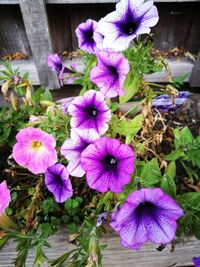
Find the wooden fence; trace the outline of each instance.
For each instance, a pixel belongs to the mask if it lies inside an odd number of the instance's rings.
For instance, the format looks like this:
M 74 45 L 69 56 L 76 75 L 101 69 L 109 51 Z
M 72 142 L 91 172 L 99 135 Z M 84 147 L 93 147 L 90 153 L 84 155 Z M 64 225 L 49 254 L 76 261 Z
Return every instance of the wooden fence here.
M 113 10 L 116 0 L 18 0 L 0 0 L 0 56 L 19 51 L 29 55 L 29 60 L 12 61 L 14 66 L 21 66 L 22 72 L 29 71 L 32 83 L 36 85 L 41 84 L 48 88 L 59 88 L 59 84 L 56 75 L 47 66 L 47 57 L 50 52 L 62 53 L 64 51 L 74 51 L 77 47 L 77 39 L 75 35 L 75 29 L 79 23 L 89 18 L 98 20 L 109 12 Z M 164 50 L 168 50 L 177 47 L 182 47 L 194 54 L 198 54 L 200 47 L 200 21 L 199 17 L 200 11 L 200 0 L 160 0 L 155 1 L 159 11 L 160 17 L 159 23 L 153 29 L 154 46 L 159 49 Z M 189 80 L 191 86 L 197 87 L 200 86 L 200 53 L 195 64 L 191 60 L 169 61 L 172 68 L 172 74 L 174 77 L 186 73 L 191 73 Z M 148 76 L 147 79 L 155 81 L 165 81 L 165 72 Z M 80 60 L 77 64 L 81 65 Z

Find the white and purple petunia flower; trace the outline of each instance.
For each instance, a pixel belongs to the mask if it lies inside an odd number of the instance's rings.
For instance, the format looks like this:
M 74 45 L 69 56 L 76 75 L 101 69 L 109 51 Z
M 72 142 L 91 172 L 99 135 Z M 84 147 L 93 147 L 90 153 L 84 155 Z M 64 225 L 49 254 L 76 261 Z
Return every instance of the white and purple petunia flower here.
M 200 257 L 193 257 L 193 262 L 195 265 L 195 267 L 200 267 Z
M 77 177 L 82 177 L 85 173 L 81 166 L 81 155 L 83 151 L 89 144 L 93 143 L 96 139 L 100 138 L 99 134 L 95 131 L 92 129 L 83 131 L 79 129 L 72 129 L 71 132 L 70 139 L 67 139 L 61 147 L 61 153 L 69 162 L 67 168 L 70 174 L 71 175 Z
M 104 94 L 106 98 L 110 98 L 124 95 L 125 91 L 124 92 L 123 86 L 126 76 L 129 71 L 129 64 L 127 59 L 121 54 L 117 52 L 102 51 L 98 51 L 97 54 L 98 62 L 97 66 L 92 69 L 90 73 L 90 77 L 93 82 L 97 85 L 100 91 Z
M 116 231 L 120 233 L 121 243 L 124 247 L 133 249 L 138 250 L 146 242 L 150 241 L 156 244 L 166 244 L 171 242 L 175 237 L 177 226 L 176 220 L 183 216 L 183 211 L 180 207 L 171 197 L 167 195 L 159 188 L 143 188 L 143 189 L 135 191 L 129 195 L 126 201 L 119 210 L 115 211 L 112 216 L 110 226 Z
M 110 48 L 116 51 L 122 51 L 128 48 L 132 40 L 141 34 L 150 34 L 150 28 L 156 25 L 159 18 L 157 9 L 154 5 L 153 1 L 151 0 L 146 1 L 142 0 L 121 0 L 116 6 L 116 11 L 110 13 L 100 20 L 98 24 L 98 28 L 101 34 L 104 36 L 103 45 L 104 48 Z
M 45 183 L 47 187 L 48 190 L 54 195 L 56 202 L 57 202 L 61 203 L 65 201 L 73 195 L 73 191 L 71 182 L 69 178 L 69 174 L 67 168 L 63 165 L 59 163 L 56 163 L 56 164 L 48 168 L 45 173 Z
M 30 171 L 35 174 L 44 173 L 48 167 L 54 165 L 57 161 L 57 155 L 55 147 L 56 147 L 56 142 L 53 136 L 41 130 L 31 127 L 27 127 L 29 128 L 21 129 L 16 136 L 17 143 L 14 145 L 12 155 L 15 161 L 21 166 L 26 167 Z
M 87 147 L 82 153 L 81 158 L 81 164 L 82 168 L 86 171 L 86 176 L 87 182 L 90 188 L 95 189 L 101 192 L 105 192 L 109 191 L 116 192 L 123 192 L 123 186 L 129 183 L 131 179 L 131 174 L 134 170 L 134 153 L 132 149 L 129 145 L 122 144 L 116 139 L 111 139 L 106 137 L 102 137 Z
M 108 122 L 110 121 L 111 117 L 111 112 L 108 107 L 107 105 L 103 94 L 94 90 L 89 90 L 83 95 L 85 96 L 80 96 L 76 97 L 68 108 L 68 112 L 72 117 L 70 123 L 72 128 L 78 128 L 82 130 L 87 130 L 92 129 L 94 130 L 100 135 L 104 134 L 108 129 Z
M 4 211 L 8 206 L 11 200 L 10 190 L 8 189 L 6 181 L 2 181 L 4 182 L 0 183 L 0 215 L 2 215 Z
M 66 67 L 65 66 L 62 62 L 60 57 L 55 53 L 56 54 L 50 54 L 48 55 L 48 59 L 47 61 L 48 65 L 52 70 L 58 74 L 58 78 L 60 82 L 60 83 L 63 87 L 63 74 Z
M 81 23 L 76 29 L 75 31 L 78 38 L 78 41 L 80 49 L 91 54 L 95 54 L 96 48 L 96 43 L 94 37 L 94 33 L 97 27 L 97 23 L 95 20 L 89 19 L 84 23 Z M 97 38 L 99 37 L 98 35 Z
M 189 99 L 190 93 L 187 91 L 181 91 L 178 96 L 175 96 L 174 103 L 173 105 L 172 98 L 169 96 L 171 95 L 165 94 L 157 97 L 152 100 L 152 106 L 161 110 L 167 112 L 172 109 L 176 109 L 180 107 L 183 104 L 188 97 Z

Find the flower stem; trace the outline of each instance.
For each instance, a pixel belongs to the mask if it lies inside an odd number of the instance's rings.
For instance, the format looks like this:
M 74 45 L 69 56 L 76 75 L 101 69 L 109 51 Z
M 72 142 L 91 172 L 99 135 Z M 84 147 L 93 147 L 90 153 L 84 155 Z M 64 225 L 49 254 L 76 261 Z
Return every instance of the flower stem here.
M 165 89 L 166 87 L 166 86 L 154 83 L 148 82 L 147 84 L 151 86 L 153 86 Z

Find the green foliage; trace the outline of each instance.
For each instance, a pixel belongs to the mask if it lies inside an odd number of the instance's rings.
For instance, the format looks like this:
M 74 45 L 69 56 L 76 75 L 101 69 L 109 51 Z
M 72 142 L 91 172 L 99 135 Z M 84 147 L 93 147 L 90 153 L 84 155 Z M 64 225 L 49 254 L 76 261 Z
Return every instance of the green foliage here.
M 198 179 L 198 175 L 194 168 L 192 170 L 189 164 L 192 163 L 194 167 L 200 168 L 200 137 L 194 138 L 190 131 L 188 127 L 184 127 L 186 128 L 178 129 L 179 128 L 174 129 L 174 136 L 175 150 L 174 150 L 169 154 L 164 157 L 168 161 L 173 161 L 180 160 L 183 167 L 190 178 L 192 181 L 193 179 L 194 178 Z
M 176 186 L 174 180 L 170 175 L 164 174 L 162 178 L 161 185 L 161 187 L 165 193 L 169 195 L 174 198 L 176 197 Z
M 152 57 L 150 52 L 152 48 L 152 46 L 150 42 L 146 43 L 146 44 L 139 42 L 133 47 L 131 47 L 127 49 L 124 53 L 125 57 L 129 60 L 130 68 L 130 70 L 126 78 L 124 85 L 125 95 L 120 97 L 119 100 L 121 104 L 128 102 L 134 95 L 138 93 L 141 88 L 143 79 L 143 74 L 146 74 L 154 72 L 161 71 L 163 66 L 162 66 L 161 62 L 157 61 Z
M 130 64 L 138 70 L 140 74 L 146 74 L 161 71 L 163 67 L 162 62 L 154 59 L 151 55 L 151 52 L 152 46 L 151 42 L 147 42 L 146 44 L 141 42 L 139 42 L 133 47 L 131 47 L 127 49 L 124 53 L 125 57 L 129 60 Z
M 118 116 L 114 115 L 113 114 L 110 128 L 110 132 L 111 131 L 113 136 L 117 136 L 115 135 L 118 134 L 125 136 L 131 136 L 131 138 L 132 140 L 137 133 L 138 133 L 141 128 L 143 119 L 143 116 L 140 114 L 131 119 L 119 119 Z
M 28 256 L 29 250 L 34 249 L 35 251 L 35 255 L 34 262 L 33 266 L 38 266 L 38 267 L 42 266 L 45 261 L 49 258 L 45 255 L 44 251 L 44 247 L 50 247 L 49 243 L 46 240 L 46 236 L 44 237 L 42 231 L 39 236 L 35 233 L 31 233 L 25 234 L 17 232 L 10 232 L 12 233 L 8 233 L 8 237 L 10 237 L 14 238 L 17 243 L 16 249 L 17 253 L 17 257 L 13 260 L 13 262 L 16 266 L 25 267 L 26 265 L 26 261 Z
M 86 219 L 85 220 L 77 235 L 76 240 L 76 242 L 77 248 L 71 251 L 64 254 L 55 260 L 48 261 L 50 262 L 51 266 L 61 267 L 63 263 L 65 266 L 76 267 L 76 266 L 83 267 L 102 267 L 102 257 L 101 250 L 106 246 L 102 246 L 99 241 L 99 233 L 98 229 L 90 220 Z
M 185 79 L 189 77 L 189 74 L 184 74 L 186 75 L 182 75 L 172 79 L 173 83 L 172 84 L 175 88 L 180 89 L 183 87 L 184 83 L 185 80 L 187 80 Z
M 139 72 L 135 67 L 131 66 L 131 69 L 126 78 L 124 85 L 125 94 L 124 95 L 119 97 L 119 100 L 121 104 L 123 104 L 129 101 L 139 90 L 141 86 L 142 76 Z
M 180 219 L 179 224 L 178 235 L 182 235 L 184 233 L 190 235 L 194 235 L 197 237 L 196 238 L 200 239 L 200 235 L 199 231 L 200 227 L 200 193 L 196 192 L 191 192 L 183 194 L 177 198 L 178 201 L 182 207 L 184 211 L 184 216 Z
M 137 175 L 140 179 L 142 186 L 147 187 L 151 187 L 161 181 L 162 177 L 160 169 L 158 162 L 156 158 L 151 159 L 153 160 L 147 162 L 138 160 L 136 163 L 137 173 Z
M 51 213 L 55 211 L 58 210 L 59 210 L 59 206 L 58 205 L 53 198 L 46 198 L 42 203 L 42 211 L 45 216 L 48 216 L 50 212 Z
M 85 66 L 83 74 L 81 76 L 78 72 L 77 75 L 78 76 L 77 78 L 74 82 L 74 84 L 77 84 L 82 86 L 82 88 L 80 94 L 81 95 L 82 95 L 88 90 L 96 88 L 96 87 L 92 82 L 90 79 L 90 72 L 92 68 L 96 65 L 97 61 L 97 59 L 95 55 L 91 54 L 84 54 L 83 58 L 84 60 Z
M 51 93 L 49 91 L 45 91 L 44 88 L 40 87 L 40 88 L 36 90 L 34 94 L 32 96 L 32 105 L 27 104 L 26 106 L 22 104 L 18 106 L 18 111 L 14 110 L 11 106 L 7 107 L 2 107 L 0 110 L 0 146 L 13 146 L 15 142 L 15 137 L 19 129 L 23 128 L 27 125 L 29 126 L 33 126 L 37 123 L 31 123 L 27 124 L 29 119 L 31 115 L 37 116 L 41 116 L 46 114 L 46 109 L 43 104 L 46 101 L 50 102 L 50 99 L 52 99 Z M 60 120 L 59 116 L 61 117 L 62 112 L 60 110 L 60 115 L 55 116 L 49 115 L 49 119 L 50 117 L 55 123 L 56 118 L 59 121 L 57 121 L 60 125 L 60 127 L 63 127 L 63 123 L 61 123 L 61 119 Z M 67 117 L 62 116 L 64 117 L 62 119 L 66 119 L 65 120 L 66 125 L 68 122 Z M 51 127 L 52 126 L 49 126 L 49 132 Z M 60 131 L 59 134 L 61 134 Z M 52 106 L 52 101 L 51 104 Z M 64 129 L 66 128 L 65 126 Z

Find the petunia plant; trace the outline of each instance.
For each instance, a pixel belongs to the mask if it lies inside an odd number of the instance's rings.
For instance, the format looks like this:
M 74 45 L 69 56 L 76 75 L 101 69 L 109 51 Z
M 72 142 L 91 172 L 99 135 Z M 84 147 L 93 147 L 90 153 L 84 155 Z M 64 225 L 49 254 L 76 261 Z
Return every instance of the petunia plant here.
M 191 95 L 188 91 L 178 92 L 184 79 L 180 76 L 179 83 L 171 77 L 169 68 L 163 58 L 153 56 L 150 32 L 152 27 L 156 25 L 159 18 L 157 9 L 152 0 L 121 0 L 114 11 L 97 21 L 90 19 L 80 24 L 75 31 L 77 36 L 81 55 L 84 63 L 84 68 L 81 72 L 76 65 L 66 65 L 59 55 L 55 53 L 48 55 L 47 65 L 57 74 L 61 85 L 73 83 L 81 86 L 80 95 L 54 102 L 50 92 L 39 88 L 35 93 L 27 77 L 21 77 L 19 71 L 6 64 L 8 71 L 2 71 L 4 82 L 2 89 L 7 101 L 8 87 L 14 91 L 18 100 L 12 108 L 12 119 L 18 110 L 27 116 L 21 117 L 21 124 L 16 124 L 14 130 L 14 142 L 11 134 L 6 135 L 0 144 L 10 143 L 11 149 L 5 171 L 2 175 L 4 181 L 0 184 L 0 226 L 3 232 L 1 243 L 3 247 L 7 240 L 13 238 L 18 242 L 17 249 L 18 254 L 14 262 L 18 266 L 25 266 L 29 249 L 36 249 L 34 265 L 41 266 L 45 261 L 52 266 L 82 266 L 93 267 L 102 266 L 102 251 L 105 247 L 101 242 L 100 238 L 103 232 L 114 231 L 118 233 L 121 245 L 135 252 L 148 242 L 156 244 L 160 249 L 171 243 L 174 247 L 175 241 L 186 234 L 194 235 L 200 240 L 200 195 L 199 191 L 200 145 L 200 134 L 192 134 L 189 126 L 180 128 L 170 119 Z M 69 239 L 76 247 L 55 259 L 50 259 L 43 249 L 51 245 L 46 241 L 49 236 L 54 234 L 59 227 L 67 228 Z M 145 74 L 161 71 L 165 67 L 167 71 L 167 84 L 162 85 L 146 81 Z M 3 109 L 1 114 L 8 114 L 11 109 Z M 13 106 L 12 96 L 9 100 Z M 194 258 L 195 264 L 199 260 Z M 4 126 L 6 121 L 2 119 Z

